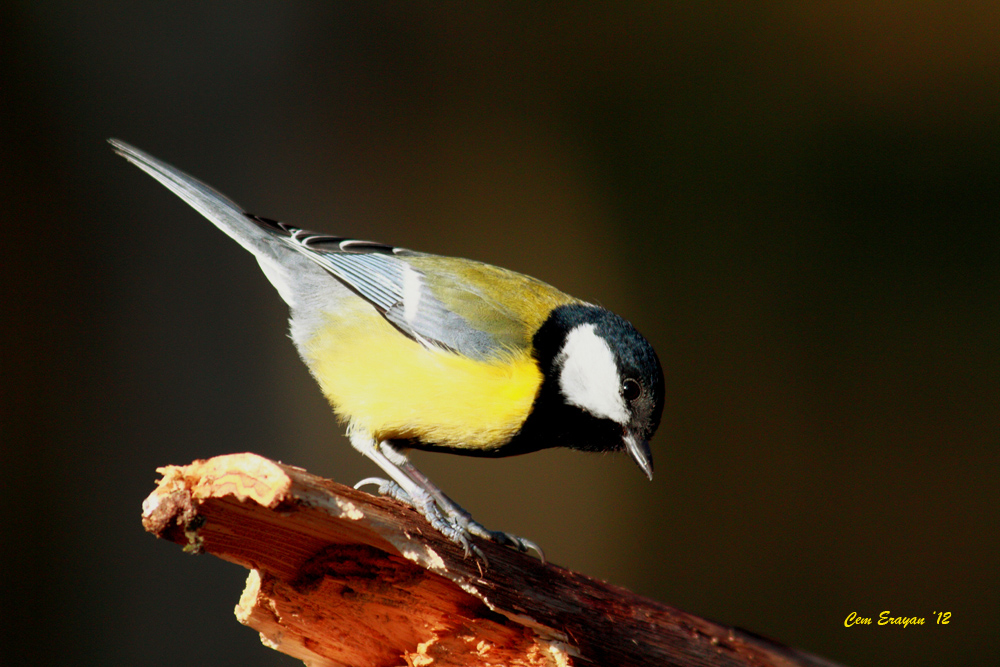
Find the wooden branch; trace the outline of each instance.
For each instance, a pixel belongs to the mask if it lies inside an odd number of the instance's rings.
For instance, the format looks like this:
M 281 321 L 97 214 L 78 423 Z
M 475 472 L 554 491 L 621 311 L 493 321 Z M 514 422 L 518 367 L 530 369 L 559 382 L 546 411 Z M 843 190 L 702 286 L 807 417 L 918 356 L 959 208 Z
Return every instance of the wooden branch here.
M 469 556 L 430 527 L 414 510 L 398 502 L 368 494 L 252 454 L 235 454 L 157 470 L 164 476 L 142 507 L 145 530 L 182 545 L 191 553 L 209 553 L 252 570 L 236 612 L 239 621 L 259 631 L 264 644 L 305 661 L 311 667 L 406 664 L 411 667 L 459 665 L 676 665 L 837 667 L 828 662 L 739 629 L 723 626 L 500 546 L 478 542 L 489 563 Z

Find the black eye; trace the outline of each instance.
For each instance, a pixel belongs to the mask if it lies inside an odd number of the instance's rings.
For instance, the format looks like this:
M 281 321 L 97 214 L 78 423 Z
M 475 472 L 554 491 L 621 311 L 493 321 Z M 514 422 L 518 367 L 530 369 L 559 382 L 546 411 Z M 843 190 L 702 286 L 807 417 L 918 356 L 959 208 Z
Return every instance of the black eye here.
M 642 388 L 639 382 L 631 378 L 627 378 L 622 385 L 622 396 L 628 401 L 633 401 L 641 396 L 642 392 Z

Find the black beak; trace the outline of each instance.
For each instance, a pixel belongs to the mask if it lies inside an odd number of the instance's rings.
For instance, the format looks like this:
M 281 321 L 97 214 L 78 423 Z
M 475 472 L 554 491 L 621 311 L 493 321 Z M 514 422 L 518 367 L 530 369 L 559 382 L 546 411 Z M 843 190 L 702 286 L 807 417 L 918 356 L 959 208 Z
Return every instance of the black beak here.
M 623 438 L 625 449 L 650 480 L 652 480 L 653 470 L 653 464 L 651 452 L 648 442 L 645 439 L 639 438 L 630 433 L 626 432 Z

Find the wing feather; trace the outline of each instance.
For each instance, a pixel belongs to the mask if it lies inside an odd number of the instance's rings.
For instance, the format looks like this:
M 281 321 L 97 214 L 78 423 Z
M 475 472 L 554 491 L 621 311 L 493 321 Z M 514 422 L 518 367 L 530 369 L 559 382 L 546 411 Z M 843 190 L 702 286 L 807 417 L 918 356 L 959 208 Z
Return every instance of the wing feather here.
M 271 226 L 290 245 L 324 268 L 382 313 L 384 317 L 403 333 L 424 345 L 447 349 L 475 359 L 495 358 L 524 347 L 526 342 L 524 323 L 512 318 L 462 281 L 469 277 L 464 271 L 452 273 L 442 268 L 448 263 L 461 269 L 474 262 L 434 256 L 376 243 L 318 234 L 254 215 L 259 223 Z M 445 303 L 437 294 L 452 294 L 463 293 L 465 297 Z M 438 270 L 428 270 L 432 265 L 414 266 L 414 258 L 431 260 Z
M 530 348 L 531 337 L 551 308 L 572 299 L 533 278 L 469 260 L 436 256 L 364 240 L 320 234 L 245 212 L 241 207 L 203 183 L 124 142 L 111 140 L 115 150 L 168 187 L 256 256 L 284 299 L 293 307 L 303 303 L 293 285 L 298 277 L 300 283 L 309 264 L 319 266 L 370 304 L 404 334 L 426 346 L 445 348 L 475 359 L 494 358 Z

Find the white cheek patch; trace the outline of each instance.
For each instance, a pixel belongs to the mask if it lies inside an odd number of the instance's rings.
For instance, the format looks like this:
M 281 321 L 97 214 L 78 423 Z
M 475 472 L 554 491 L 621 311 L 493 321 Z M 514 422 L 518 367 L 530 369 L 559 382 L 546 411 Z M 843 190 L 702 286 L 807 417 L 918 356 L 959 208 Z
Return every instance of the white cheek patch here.
M 623 425 L 629 421 L 629 414 L 620 392 L 622 382 L 613 354 L 606 341 L 597 334 L 593 324 L 583 324 L 569 331 L 562 349 L 556 359 L 556 365 L 561 367 L 559 378 L 560 390 L 567 403 L 582 408 L 597 417 L 612 420 Z

